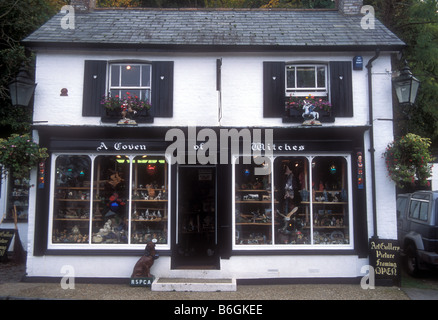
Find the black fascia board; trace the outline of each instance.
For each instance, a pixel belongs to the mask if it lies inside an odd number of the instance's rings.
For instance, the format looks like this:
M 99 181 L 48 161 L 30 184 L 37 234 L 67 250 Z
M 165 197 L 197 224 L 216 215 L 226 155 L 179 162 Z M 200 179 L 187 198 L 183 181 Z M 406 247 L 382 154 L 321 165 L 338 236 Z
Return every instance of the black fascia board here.
M 158 52 L 162 51 L 185 52 L 283 52 L 287 51 L 300 52 L 353 52 L 374 51 L 376 50 L 397 52 L 402 50 L 407 46 L 403 44 L 395 45 L 316 45 L 312 46 L 294 45 L 262 45 L 258 46 L 250 45 L 182 45 L 160 44 L 139 44 L 117 43 L 90 43 L 68 42 L 49 42 L 23 41 L 22 44 L 30 49 L 36 50 L 41 49 L 64 49 L 69 50 L 78 49 L 82 50 L 87 49 L 101 50 L 134 51 L 139 51 Z

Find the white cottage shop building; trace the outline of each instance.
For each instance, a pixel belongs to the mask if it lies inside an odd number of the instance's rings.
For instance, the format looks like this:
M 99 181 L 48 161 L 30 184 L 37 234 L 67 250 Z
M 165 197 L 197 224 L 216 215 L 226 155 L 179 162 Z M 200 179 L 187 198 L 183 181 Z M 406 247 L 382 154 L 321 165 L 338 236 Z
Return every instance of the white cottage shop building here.
M 34 185 L 29 194 L 27 274 L 29 278 L 58 278 L 64 265 L 73 267 L 77 278 L 128 279 L 147 241 L 154 239 L 160 257 L 151 270 L 156 277 L 235 278 L 239 280 L 264 279 L 357 279 L 363 276 L 360 269 L 369 263 L 368 243 L 372 236 L 396 240 L 395 187 L 386 174 L 382 153 L 392 137 L 391 54 L 399 52 L 405 44 L 376 20 L 373 28 L 362 27 L 361 1 L 339 1 L 339 10 L 199 10 L 103 9 L 77 4 L 73 18 L 62 11 L 23 41 L 36 55 L 36 89 L 34 101 L 34 137 L 51 153 L 43 167 L 32 175 Z M 101 103 L 107 95 L 150 101 L 150 112 L 139 111 L 121 124 L 120 102 L 114 115 Z M 375 179 L 373 184 L 372 145 L 375 149 Z

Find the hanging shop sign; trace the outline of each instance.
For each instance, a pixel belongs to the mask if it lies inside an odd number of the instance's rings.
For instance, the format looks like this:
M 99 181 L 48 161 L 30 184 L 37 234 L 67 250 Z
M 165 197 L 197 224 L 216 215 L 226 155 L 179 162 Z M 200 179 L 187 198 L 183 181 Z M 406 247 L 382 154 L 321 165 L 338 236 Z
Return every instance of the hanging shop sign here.
M 123 142 L 115 142 L 107 145 L 105 142 L 100 142 L 100 145 L 95 149 L 98 151 L 147 151 L 147 144 Z
M 378 239 L 371 238 L 370 241 L 370 264 L 374 270 L 375 281 L 376 285 L 399 285 L 401 280 L 400 255 L 400 247 L 398 240 Z
M 90 139 L 84 140 L 80 140 L 54 139 L 49 146 L 52 151 L 65 151 L 90 152 L 103 153 L 107 152 L 128 153 L 151 152 L 152 151 L 162 152 L 166 150 L 168 143 L 160 141 L 132 139 L 110 140 L 94 140 Z

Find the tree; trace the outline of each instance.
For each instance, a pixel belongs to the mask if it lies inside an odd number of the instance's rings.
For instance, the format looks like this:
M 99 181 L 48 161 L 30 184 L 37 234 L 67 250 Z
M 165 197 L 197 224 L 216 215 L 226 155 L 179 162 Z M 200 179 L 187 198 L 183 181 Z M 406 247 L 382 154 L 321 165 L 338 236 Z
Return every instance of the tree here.
M 13 132 L 23 133 L 28 132 L 30 127 L 32 110 L 29 108 L 13 108 L 10 101 L 8 85 L 18 72 L 20 67 L 24 65 L 32 69 L 33 57 L 21 44 L 20 41 L 40 26 L 56 13 L 66 1 L 60 0 L 2 0 L 0 3 L 0 126 L 3 138 Z
M 365 0 L 364 3 L 374 6 L 377 17 L 391 30 L 401 38 L 408 46 L 403 53 L 403 58 L 393 63 L 393 70 L 400 70 L 406 58 L 412 72 L 421 82 L 420 88 L 415 105 L 411 107 L 401 107 L 395 104 L 394 111 L 395 135 L 400 137 L 410 132 L 423 136 L 431 138 L 434 146 L 438 146 L 438 99 L 437 95 L 438 89 L 438 0 Z

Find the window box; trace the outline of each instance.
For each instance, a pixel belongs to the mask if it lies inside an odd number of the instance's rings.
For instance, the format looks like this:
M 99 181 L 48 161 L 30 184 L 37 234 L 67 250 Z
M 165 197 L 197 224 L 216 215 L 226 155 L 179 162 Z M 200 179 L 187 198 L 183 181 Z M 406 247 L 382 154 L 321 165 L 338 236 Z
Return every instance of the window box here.
M 122 99 L 118 94 L 114 94 L 114 97 L 110 94 L 102 99 L 101 103 L 105 109 L 105 114 L 102 118 L 102 122 L 116 122 L 119 124 L 131 124 L 135 125 L 138 123 L 149 123 L 153 122 L 153 118 L 150 115 L 149 111 L 151 106 L 148 100 L 142 100 L 138 95 L 133 95 L 129 92 L 126 92 Z
M 120 111 L 116 110 L 105 110 L 105 114 L 101 118 L 101 122 L 104 123 L 118 123 L 122 118 Z M 137 123 L 152 123 L 154 122 L 154 118 L 150 113 L 148 110 L 144 110 L 137 112 L 137 114 L 129 117 Z

